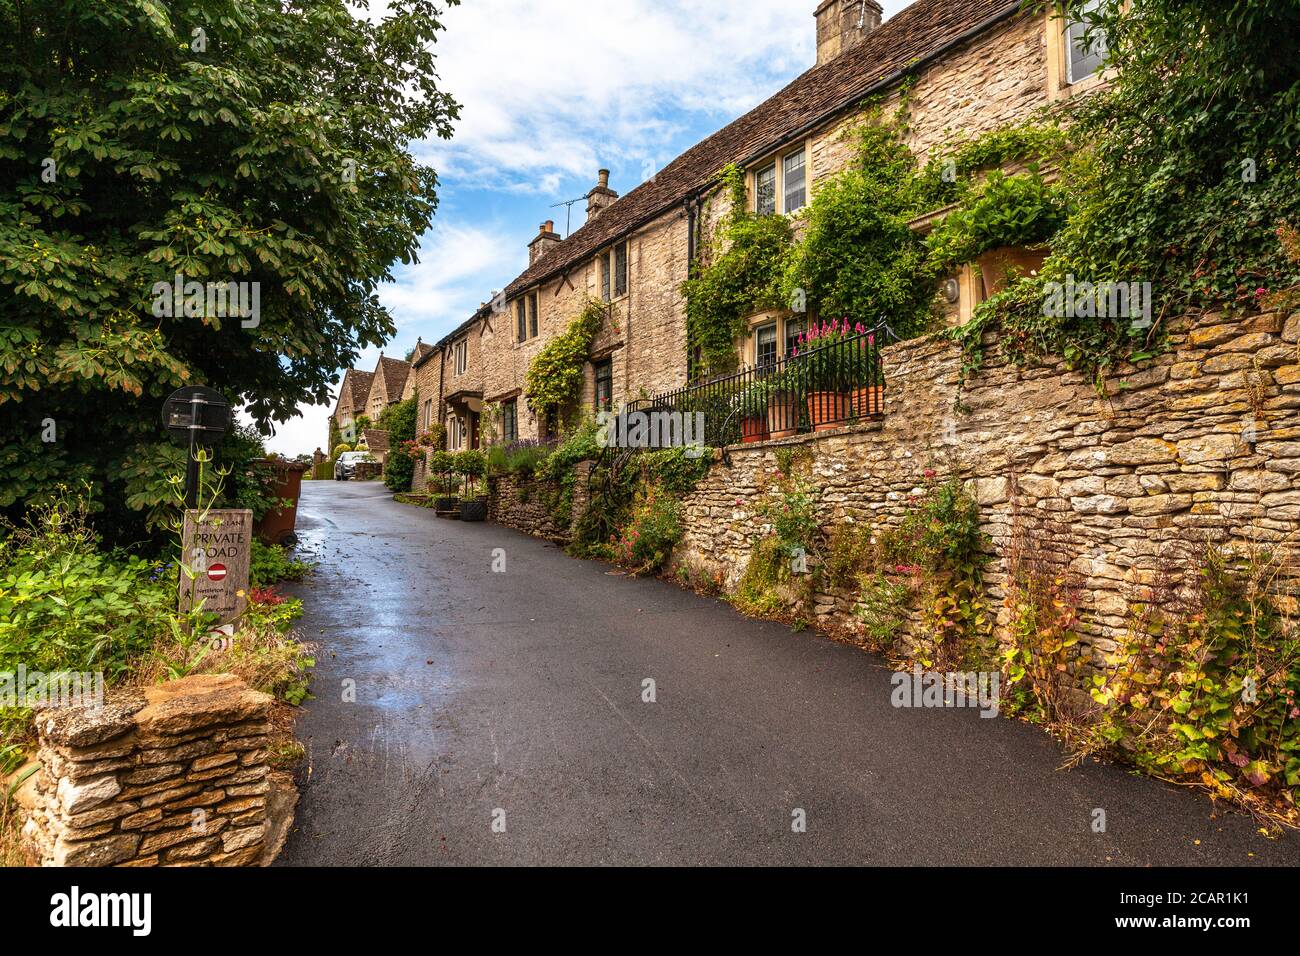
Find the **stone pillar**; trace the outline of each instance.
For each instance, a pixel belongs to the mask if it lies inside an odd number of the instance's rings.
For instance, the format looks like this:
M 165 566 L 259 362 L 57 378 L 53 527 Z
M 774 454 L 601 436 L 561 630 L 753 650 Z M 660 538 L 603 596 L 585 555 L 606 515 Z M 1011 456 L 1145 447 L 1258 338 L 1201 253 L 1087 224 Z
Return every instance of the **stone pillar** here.
M 146 689 L 141 693 L 111 695 L 103 708 L 46 710 L 36 717 L 40 765 L 23 837 L 38 862 L 47 866 L 259 866 L 271 840 L 268 809 L 272 791 L 267 748 L 273 699 L 229 675 L 200 675 Z

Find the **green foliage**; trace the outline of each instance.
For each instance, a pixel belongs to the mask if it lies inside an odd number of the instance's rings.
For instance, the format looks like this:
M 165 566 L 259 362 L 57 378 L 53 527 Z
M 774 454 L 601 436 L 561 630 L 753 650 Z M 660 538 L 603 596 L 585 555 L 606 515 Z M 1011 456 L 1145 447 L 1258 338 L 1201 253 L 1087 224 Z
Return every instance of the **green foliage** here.
M 413 477 L 415 461 L 422 452 L 407 445 L 417 439 L 418 394 L 410 399 L 395 403 L 387 408 L 380 417 L 378 427 L 388 433 L 390 451 L 385 461 L 383 480 L 386 487 L 395 492 L 409 491 Z
M 816 553 L 821 534 L 817 512 L 820 490 L 808 479 L 783 472 L 781 481 L 769 489 L 768 494 L 756 505 L 756 514 L 770 525 L 780 554 L 789 560 L 801 555 L 806 557 Z
M 0 528 L 6 538 L 0 548 L 0 670 L 15 670 L 18 664 L 49 673 L 61 671 L 103 671 L 109 681 L 124 675 L 131 660 L 171 633 L 176 614 L 177 586 L 176 569 L 132 556 L 99 551 L 97 537 L 89 528 L 85 502 L 68 496 L 32 511 L 24 525 Z M 189 623 L 197 623 L 205 617 L 198 612 Z
M 1055 190 L 1044 182 L 1035 166 L 1028 171 L 1009 176 L 996 169 L 966 198 L 961 207 L 949 214 L 934 230 L 928 240 L 929 255 L 936 265 L 949 267 L 973 261 L 984 252 L 1003 246 L 1039 246 L 1057 231 L 1063 221 L 1063 211 Z
M 1092 16 L 1107 35 L 1110 65 L 1118 72 L 1109 87 L 1073 102 L 1071 137 L 1078 150 L 1062 169 L 1061 183 L 1069 218 L 1050 240 L 1052 251 L 1035 285 L 982 304 L 962 338 L 972 370 L 981 364 L 981 334 L 995 331 L 1023 356 L 1025 343 L 1062 355 L 1100 380 L 1119 363 L 1146 359 L 1162 346 L 1160 318 L 1218 306 L 1268 305 L 1270 298 L 1300 285 L 1300 259 L 1282 255 L 1278 229 L 1300 221 L 1300 63 L 1289 53 L 1300 40 L 1300 11 L 1291 0 L 1216 1 L 1192 4 L 1179 0 L 1133 0 L 1124 11 L 1118 0 L 1106 0 Z M 1045 284 L 1069 278 L 1091 282 L 1151 282 L 1155 328 L 1133 323 L 1129 317 L 1044 319 Z M 1196 37 L 1194 56 L 1189 54 L 1188 37 Z
M 512 474 L 527 478 L 538 472 L 553 452 L 551 448 L 531 441 L 521 441 L 510 443 L 493 445 L 486 451 L 488 470 L 490 474 Z
M 0 507 L 48 501 L 57 483 L 90 479 L 103 512 L 95 522 L 115 540 L 139 534 L 149 503 L 128 463 L 145 459 L 162 439 L 158 410 L 169 391 L 183 384 L 212 384 L 263 425 L 291 418 L 301 404 L 326 402 L 335 370 L 352 365 L 360 349 L 391 338 L 395 326 L 375 295 L 396 261 L 411 262 L 436 209 L 436 174 L 415 161 L 407 145 L 433 134 L 448 136 L 459 108 L 436 87 L 433 46 L 441 27 L 439 6 L 425 0 L 397 0 L 382 20 L 356 16 L 343 0 L 319 0 L 306 9 L 269 0 L 53 0 L 0 6 L 0 369 Z M 172 283 L 178 273 L 193 282 L 257 282 L 261 294 L 258 326 L 215 315 L 155 317 L 155 283 Z M 196 50 L 191 30 L 199 23 L 206 28 L 206 47 Z M 41 442 L 46 421 L 57 424 L 58 442 Z
M 787 301 L 782 290 L 782 279 L 793 235 L 789 220 L 778 214 L 759 216 L 750 212 L 743 171 L 733 163 L 722 169 L 719 186 L 729 195 L 730 209 L 703 250 L 693 275 L 680 287 L 686 301 L 688 350 L 699 348 L 712 373 L 725 372 L 736 365 L 735 341 L 746 331 L 744 317 L 762 309 L 783 307 Z
M 637 573 L 656 573 L 666 564 L 683 533 L 677 500 L 671 495 L 661 494 L 651 490 L 633 510 L 630 519 L 618 537 L 612 543 L 615 560 Z
M 589 302 L 563 333 L 549 341 L 533 359 L 527 371 L 525 385 L 529 406 L 542 416 L 558 415 L 562 417 L 571 410 L 580 397 L 585 380 L 585 367 L 592 343 L 607 318 L 607 306 L 595 300 Z
M 249 580 L 250 587 L 262 588 L 288 581 L 294 582 L 304 580 L 314 567 L 311 563 L 290 558 L 287 550 L 279 546 L 266 544 L 255 538 L 251 548 Z
M 878 110 L 871 112 L 858 131 L 857 159 L 850 167 L 819 186 L 806 213 L 807 231 L 791 256 L 784 281 L 788 302 L 802 289 L 809 310 L 828 318 L 845 318 L 871 326 L 885 321 L 904 339 L 929 330 L 937 273 L 928 261 L 923 243 L 909 227 L 909 220 L 921 212 L 913 156 L 902 141 L 902 115 L 886 119 Z
M 1294 811 L 1300 790 L 1300 633 L 1278 608 L 1295 600 L 1294 590 L 1280 576 L 1277 560 L 1266 554 L 1239 555 L 1210 549 L 1198 572 L 1191 601 L 1170 613 L 1173 602 L 1162 602 L 1135 615 L 1131 641 L 1111 662 L 1121 665 L 1113 677 L 1096 677 L 1093 698 L 1111 710 L 1106 736 L 1133 755 L 1142 768 L 1164 775 L 1196 779 L 1224 797 L 1252 804 L 1262 795 L 1280 796 Z
M 557 481 L 571 472 L 574 465 L 586 461 L 593 461 L 600 457 L 602 449 L 599 443 L 601 431 L 600 422 L 588 417 L 569 430 L 560 443 L 540 465 L 537 471 L 538 476 L 548 481 Z
M 782 553 L 778 540 L 773 535 L 759 539 L 754 543 L 746 569 L 731 596 L 732 603 L 744 614 L 756 617 L 770 617 L 781 611 L 785 604 L 784 596 L 778 591 L 778 586 L 789 576 L 789 565 Z

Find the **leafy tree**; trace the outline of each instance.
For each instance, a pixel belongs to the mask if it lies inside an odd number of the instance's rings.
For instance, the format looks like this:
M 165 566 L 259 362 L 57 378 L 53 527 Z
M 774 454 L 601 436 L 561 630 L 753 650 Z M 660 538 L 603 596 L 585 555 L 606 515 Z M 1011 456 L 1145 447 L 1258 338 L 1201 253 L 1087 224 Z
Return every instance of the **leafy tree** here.
M 290 419 L 301 402 L 326 402 L 334 370 L 352 365 L 361 347 L 386 342 L 395 326 L 375 295 L 395 261 L 411 262 L 436 208 L 436 174 L 413 159 L 406 144 L 433 134 L 448 138 L 459 107 L 438 88 L 433 53 L 443 5 L 432 0 L 392 0 L 382 21 L 359 18 L 337 0 L 0 0 L 0 453 L 0 508 L 16 509 L 49 498 L 56 483 L 84 478 L 95 484 L 110 534 L 138 530 L 141 512 L 155 504 L 158 468 L 175 468 L 177 456 L 160 443 L 159 410 L 166 393 L 183 384 L 210 384 L 247 409 L 261 428 Z M 173 284 L 178 273 L 189 283 L 257 283 L 258 314 L 237 318 L 204 304 L 168 315 L 157 283 Z
M 406 446 L 416 438 L 419 401 L 418 396 L 390 405 L 380 417 L 377 427 L 388 433 L 390 451 L 385 463 L 384 478 L 386 486 L 395 491 L 409 491 L 414 471 L 415 453 Z

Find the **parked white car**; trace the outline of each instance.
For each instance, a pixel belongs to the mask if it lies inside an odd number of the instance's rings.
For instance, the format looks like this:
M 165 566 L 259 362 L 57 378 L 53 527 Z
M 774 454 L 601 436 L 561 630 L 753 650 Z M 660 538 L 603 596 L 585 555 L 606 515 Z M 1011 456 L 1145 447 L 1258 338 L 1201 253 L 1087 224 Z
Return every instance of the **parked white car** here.
M 357 463 L 370 462 L 376 460 L 367 452 L 344 452 L 335 462 L 334 477 L 336 481 L 345 481 L 354 477 Z

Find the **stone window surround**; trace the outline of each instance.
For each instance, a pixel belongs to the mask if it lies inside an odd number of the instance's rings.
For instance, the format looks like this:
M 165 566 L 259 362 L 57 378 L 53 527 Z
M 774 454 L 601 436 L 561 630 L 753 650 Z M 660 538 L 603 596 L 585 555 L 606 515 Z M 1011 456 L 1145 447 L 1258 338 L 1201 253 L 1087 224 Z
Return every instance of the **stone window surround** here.
M 468 355 L 469 349 L 469 340 L 467 336 L 460 339 L 453 344 L 453 354 L 454 358 L 453 373 L 455 377 L 460 377 L 464 375 L 468 372 L 469 359 Z
M 777 214 L 789 215 L 800 210 L 783 210 L 785 199 L 784 162 L 787 157 L 801 150 L 804 155 L 805 195 L 804 204 L 800 209 L 806 208 L 811 200 L 813 177 L 812 139 L 806 139 L 800 144 L 787 144 L 750 165 L 745 172 L 745 179 L 748 196 L 748 208 L 752 213 L 757 211 L 757 196 L 756 181 L 758 173 L 775 164 L 776 175 L 774 185 L 776 196 Z
M 747 317 L 746 322 L 747 329 L 743 341 L 737 345 L 742 365 L 757 365 L 757 330 L 764 325 L 776 325 L 777 336 L 776 341 L 779 353 L 787 336 L 787 324 L 807 321 L 807 315 L 797 315 L 786 310 L 767 310 Z
M 1050 8 L 1044 14 L 1047 69 L 1047 97 L 1049 101 L 1057 101 L 1071 98 L 1107 86 L 1115 76 L 1115 69 L 1101 70 L 1082 80 L 1072 83 L 1068 80 L 1068 22 L 1056 9 Z
M 514 337 L 512 345 L 516 348 L 540 336 L 540 298 L 541 286 L 537 286 L 518 296 L 509 306 L 514 322 Z M 520 330 L 524 331 L 524 337 L 520 337 Z
M 606 304 L 618 303 L 629 297 L 631 290 L 631 250 L 630 237 L 625 236 L 597 254 L 593 260 L 596 270 L 600 301 Z M 621 294 L 615 294 L 614 267 L 616 249 L 621 246 L 624 248 L 624 289 Z M 608 287 L 608 297 L 605 296 Z

